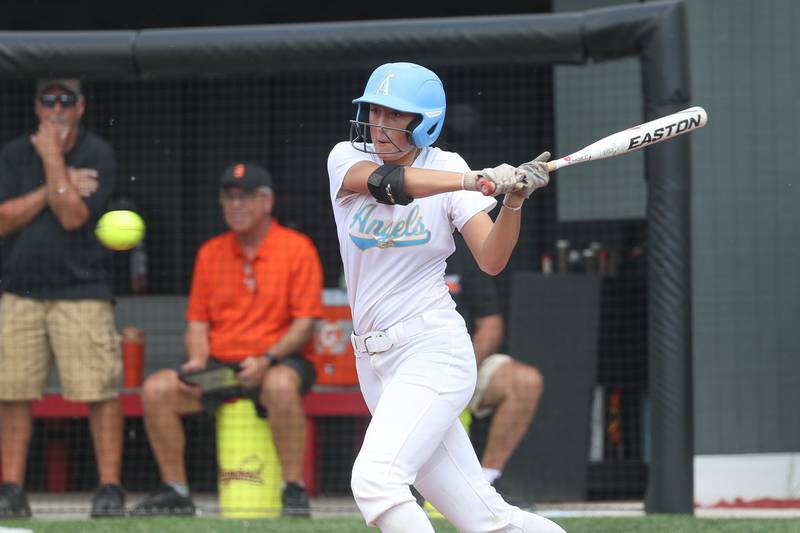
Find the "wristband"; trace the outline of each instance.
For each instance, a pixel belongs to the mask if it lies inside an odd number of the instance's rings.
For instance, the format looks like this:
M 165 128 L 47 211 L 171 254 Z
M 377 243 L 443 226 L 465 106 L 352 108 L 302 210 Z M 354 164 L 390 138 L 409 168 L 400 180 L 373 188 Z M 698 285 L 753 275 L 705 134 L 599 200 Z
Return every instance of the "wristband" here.
M 474 171 L 469 171 L 462 174 L 461 183 L 461 189 L 471 191 L 477 191 L 477 180 Z
M 268 353 L 265 355 L 261 357 L 265 359 L 267 363 L 267 367 L 269 368 L 275 365 L 278 361 L 278 357 L 270 353 Z
M 514 207 L 507 204 L 506 203 L 506 199 L 504 198 L 502 205 L 504 207 L 512 211 L 517 211 L 521 210 L 523 204 L 522 203 L 518 206 Z

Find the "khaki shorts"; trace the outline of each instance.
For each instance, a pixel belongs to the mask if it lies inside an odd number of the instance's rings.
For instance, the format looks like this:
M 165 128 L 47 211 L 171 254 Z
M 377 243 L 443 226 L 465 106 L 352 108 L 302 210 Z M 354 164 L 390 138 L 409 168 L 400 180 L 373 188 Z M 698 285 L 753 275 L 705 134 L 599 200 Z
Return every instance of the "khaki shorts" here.
M 57 363 L 63 398 L 74 401 L 91 402 L 114 398 L 121 383 L 122 369 L 120 351 L 120 339 L 115 327 L 111 302 L 104 300 L 37 300 L 6 293 L 0 299 L 0 400 L 9 401 L 37 400 L 41 398 L 54 358 Z
M 492 377 L 499 368 L 513 359 L 510 355 L 496 353 L 486 357 L 482 362 L 478 370 L 476 388 L 474 393 L 468 405 L 469 409 L 475 418 L 483 418 L 492 413 L 494 407 L 479 408 Z

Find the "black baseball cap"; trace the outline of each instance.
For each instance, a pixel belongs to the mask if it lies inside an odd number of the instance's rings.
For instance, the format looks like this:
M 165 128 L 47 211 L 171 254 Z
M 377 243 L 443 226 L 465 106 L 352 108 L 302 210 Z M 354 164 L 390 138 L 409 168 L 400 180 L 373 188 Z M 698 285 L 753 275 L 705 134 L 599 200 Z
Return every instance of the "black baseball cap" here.
M 265 168 L 257 164 L 249 162 L 241 162 L 232 164 L 226 168 L 222 176 L 221 183 L 221 188 L 232 187 L 238 187 L 248 191 L 254 191 L 260 187 L 264 187 L 273 188 L 271 175 Z
M 75 78 L 62 78 L 60 79 L 42 79 L 37 81 L 36 88 L 36 97 L 40 96 L 48 90 L 54 87 L 58 87 L 61 88 L 77 97 L 81 96 L 81 83 L 79 79 Z

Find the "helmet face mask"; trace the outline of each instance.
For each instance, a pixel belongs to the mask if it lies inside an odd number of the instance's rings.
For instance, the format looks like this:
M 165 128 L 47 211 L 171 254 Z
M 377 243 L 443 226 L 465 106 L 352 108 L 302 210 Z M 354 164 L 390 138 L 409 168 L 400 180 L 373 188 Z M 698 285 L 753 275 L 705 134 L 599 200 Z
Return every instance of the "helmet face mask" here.
M 396 129 L 369 123 L 369 103 L 398 111 L 417 115 L 404 131 L 408 134 L 411 144 L 419 149 L 429 146 L 438 138 L 444 123 L 446 104 L 444 89 L 439 77 L 427 68 L 411 63 L 387 63 L 374 70 L 367 83 L 363 95 L 353 101 L 357 106 L 355 120 L 351 121 L 351 143 L 356 149 L 369 153 L 395 153 L 408 151 L 396 146 L 397 152 L 376 152 L 374 147 L 370 143 L 369 126 L 378 127 L 388 130 Z
M 387 135 L 388 141 L 393 145 L 395 149 L 390 151 L 383 151 L 377 150 L 372 143 L 370 131 L 370 127 L 377 127 L 385 132 L 392 131 L 405 133 L 410 141 L 412 132 L 408 129 L 397 128 L 353 120 L 351 120 L 350 137 L 351 144 L 358 150 L 367 153 L 382 155 L 407 153 L 416 147 L 413 143 L 404 149 L 399 146 Z M 412 123 L 416 122 L 416 118 Z

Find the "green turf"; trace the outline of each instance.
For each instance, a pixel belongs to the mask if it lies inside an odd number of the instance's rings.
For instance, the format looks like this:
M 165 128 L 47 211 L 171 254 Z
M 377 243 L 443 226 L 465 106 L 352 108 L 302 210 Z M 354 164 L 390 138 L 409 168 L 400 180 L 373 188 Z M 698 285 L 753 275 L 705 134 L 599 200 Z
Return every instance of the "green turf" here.
M 643 517 L 628 518 L 616 517 L 590 518 L 566 518 L 560 519 L 556 521 L 570 533 L 685 533 L 800 533 L 800 519 L 776 519 L 772 518 L 756 519 L 717 519 L 697 518 L 681 516 L 650 515 Z
M 284 533 L 312 533 L 320 532 L 343 533 L 370 531 L 378 531 L 367 527 L 358 518 L 290 519 L 253 520 L 248 521 L 205 518 L 151 518 L 147 519 L 122 519 L 55 521 L 45 519 L 0 521 L 0 526 L 29 529 L 37 533 L 93 533 L 97 532 L 132 533 L 166 532 L 175 533 L 247 532 Z M 555 520 L 570 533 L 775 533 L 800 533 L 800 519 L 711 519 L 676 516 L 663 516 L 652 515 L 643 517 L 562 518 Z M 434 525 L 437 533 L 456 533 L 456 529 L 444 521 L 435 520 Z

